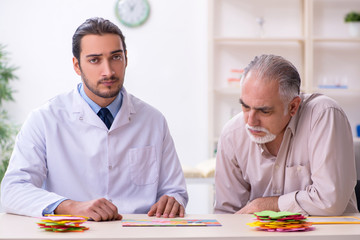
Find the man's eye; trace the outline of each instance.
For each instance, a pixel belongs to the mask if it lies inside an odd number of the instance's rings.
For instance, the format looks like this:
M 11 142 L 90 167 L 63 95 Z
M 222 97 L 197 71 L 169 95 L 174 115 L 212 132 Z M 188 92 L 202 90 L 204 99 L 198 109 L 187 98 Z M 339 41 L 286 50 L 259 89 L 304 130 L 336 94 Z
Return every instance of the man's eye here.
M 249 108 L 251 107 L 247 106 L 249 105 L 241 104 L 242 108 L 250 109 Z
M 243 111 L 249 111 L 250 109 L 250 107 L 243 105 L 242 106 Z
M 92 63 L 97 63 L 98 61 L 98 59 L 94 58 L 93 59 L 89 59 L 89 62 Z
M 262 110 L 260 111 L 264 114 L 269 114 L 271 112 L 266 110 Z
M 115 60 L 122 60 L 123 59 L 121 55 L 114 55 L 113 58 Z

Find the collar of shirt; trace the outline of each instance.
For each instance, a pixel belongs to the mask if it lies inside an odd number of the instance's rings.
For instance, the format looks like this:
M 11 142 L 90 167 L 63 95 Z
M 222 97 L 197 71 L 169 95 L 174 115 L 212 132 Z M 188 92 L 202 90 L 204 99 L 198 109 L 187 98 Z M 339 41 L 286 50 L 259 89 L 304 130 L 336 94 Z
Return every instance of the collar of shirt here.
M 118 95 L 113 102 L 109 105 L 107 107 L 111 113 L 114 118 L 114 120 L 122 105 L 123 97 L 122 90 L 124 89 L 122 88 L 119 93 Z M 89 98 L 86 94 L 82 83 L 81 82 L 78 86 L 78 90 L 82 98 L 86 101 L 96 114 L 97 114 L 101 107 Z

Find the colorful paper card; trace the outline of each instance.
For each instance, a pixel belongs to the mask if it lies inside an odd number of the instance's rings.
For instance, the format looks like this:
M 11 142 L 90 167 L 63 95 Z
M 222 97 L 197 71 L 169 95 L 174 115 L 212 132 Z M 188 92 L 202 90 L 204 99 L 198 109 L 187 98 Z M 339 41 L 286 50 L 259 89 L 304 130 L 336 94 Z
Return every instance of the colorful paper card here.
M 45 231 L 60 232 L 82 232 L 89 229 L 88 227 L 82 226 L 83 223 L 87 221 L 87 217 L 68 215 L 47 215 L 44 217 L 40 217 L 41 221 L 36 224 L 42 229 L 47 230 Z
M 308 220 L 312 222 L 312 224 L 360 224 L 360 219 L 359 217 L 351 216 L 328 216 L 324 217 L 320 216 L 310 216 L 312 217 L 308 217 Z
M 221 226 L 221 225 L 217 220 L 213 219 L 168 219 L 162 218 L 164 219 L 126 219 L 122 220 L 122 226 L 125 227 L 193 227 L 197 226 L 202 227 L 208 227 Z
M 307 218 L 299 213 L 285 212 L 264 211 L 260 212 L 255 212 L 254 215 L 256 217 L 256 221 L 248 224 L 249 226 L 254 227 L 259 231 L 280 232 L 306 231 L 309 231 L 314 229 L 311 222 L 307 222 Z

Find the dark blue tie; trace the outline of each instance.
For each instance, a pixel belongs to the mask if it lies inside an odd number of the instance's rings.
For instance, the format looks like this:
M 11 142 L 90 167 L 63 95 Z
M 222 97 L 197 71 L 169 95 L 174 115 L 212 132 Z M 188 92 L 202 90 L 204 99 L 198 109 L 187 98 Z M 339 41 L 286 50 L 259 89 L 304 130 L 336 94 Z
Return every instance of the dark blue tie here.
M 113 117 L 110 111 L 106 108 L 101 108 L 97 114 L 105 124 L 106 125 L 108 129 L 110 129 L 113 119 Z

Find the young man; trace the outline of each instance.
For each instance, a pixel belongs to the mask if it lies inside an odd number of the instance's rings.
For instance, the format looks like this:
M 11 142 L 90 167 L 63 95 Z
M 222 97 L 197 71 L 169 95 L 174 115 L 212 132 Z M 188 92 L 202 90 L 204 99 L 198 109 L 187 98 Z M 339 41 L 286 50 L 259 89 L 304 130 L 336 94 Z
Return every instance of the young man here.
M 355 162 L 352 133 L 346 115 L 336 102 L 325 96 L 318 94 L 300 94 L 300 77 L 295 67 L 289 62 L 281 57 L 272 55 L 263 55 L 254 59 L 245 70 L 242 82 L 241 96 L 242 112 L 229 121 L 224 128 L 219 141 L 215 176 L 216 194 L 215 213 L 252 213 L 265 210 L 297 212 L 312 215 L 338 215 L 347 212 L 358 212 L 354 190 L 356 182 Z
M 101 18 L 93 18 L 85 21 L 76 31 L 73 37 L 73 63 L 76 73 L 81 76 L 82 82 L 71 92 L 57 96 L 41 107 L 33 111 L 23 125 L 18 135 L 12 157 L 1 187 L 2 204 L 6 212 L 32 216 L 40 216 L 47 213 L 84 215 L 96 221 L 119 220 L 122 216 L 118 213 L 148 213 L 149 216 L 166 217 L 184 216 L 184 210 L 188 200 L 184 177 L 166 121 L 161 113 L 152 107 L 128 93 L 123 86 L 125 72 L 127 64 L 127 52 L 123 34 L 118 27 L 109 21 Z

